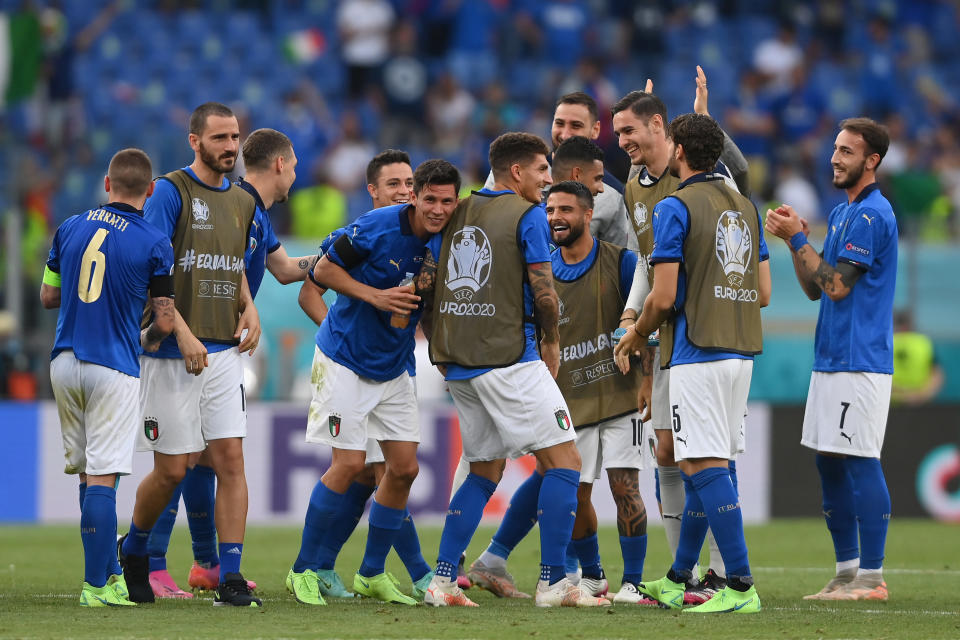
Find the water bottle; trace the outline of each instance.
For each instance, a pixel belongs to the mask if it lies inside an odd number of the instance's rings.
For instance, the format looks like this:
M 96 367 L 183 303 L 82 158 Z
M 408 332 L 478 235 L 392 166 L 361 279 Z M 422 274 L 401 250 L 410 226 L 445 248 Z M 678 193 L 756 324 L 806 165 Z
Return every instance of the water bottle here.
M 390 320 L 390 326 L 399 329 L 406 329 L 409 323 L 410 315 L 409 313 L 392 312 Z M 398 287 L 409 287 L 411 292 L 414 292 L 413 273 L 406 272 L 403 280 L 399 283 Z

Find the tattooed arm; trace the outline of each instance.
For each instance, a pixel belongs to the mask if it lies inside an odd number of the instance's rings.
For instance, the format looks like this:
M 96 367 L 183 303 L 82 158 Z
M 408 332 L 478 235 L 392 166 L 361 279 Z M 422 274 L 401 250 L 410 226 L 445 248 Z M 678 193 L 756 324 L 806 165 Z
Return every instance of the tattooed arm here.
M 416 294 L 420 296 L 423 303 L 423 312 L 420 319 L 420 326 L 428 341 L 432 336 L 432 310 L 434 301 L 435 287 L 438 265 L 429 247 L 425 254 L 422 266 L 414 281 Z
M 141 345 L 146 352 L 154 352 L 158 349 L 161 342 L 173 331 L 176 318 L 176 313 L 172 297 L 152 297 L 150 303 L 153 314 L 152 323 L 141 332 Z
M 318 255 L 294 257 L 289 256 L 282 245 L 267 255 L 266 267 L 281 285 L 305 280 L 307 274 L 317 261 Z
M 811 300 L 819 300 L 821 291 L 834 301 L 839 301 L 847 296 L 863 272 L 860 268 L 850 263 L 840 262 L 834 268 L 819 255 L 808 242 L 796 249 L 791 247 L 794 266 L 797 277 L 803 290 Z M 805 222 L 789 205 L 782 205 L 774 210 L 768 210 L 765 225 L 766 230 L 789 242 L 798 233 L 806 233 Z
M 559 368 L 559 333 L 558 329 L 559 313 L 559 301 L 553 284 L 552 267 L 550 261 L 527 264 L 527 273 L 534 300 L 535 312 L 538 324 L 542 332 L 541 345 L 541 357 L 555 378 Z

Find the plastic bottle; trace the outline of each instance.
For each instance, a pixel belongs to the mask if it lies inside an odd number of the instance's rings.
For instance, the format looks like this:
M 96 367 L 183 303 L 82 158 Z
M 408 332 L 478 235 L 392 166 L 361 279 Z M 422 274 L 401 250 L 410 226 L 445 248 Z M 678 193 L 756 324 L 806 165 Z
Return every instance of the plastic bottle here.
M 406 313 L 393 312 L 391 315 L 390 324 L 391 327 L 399 329 L 406 329 L 408 326 L 410 318 L 410 314 Z M 412 293 L 414 291 L 413 284 L 414 273 L 406 272 L 403 280 L 398 285 L 398 287 L 409 287 Z

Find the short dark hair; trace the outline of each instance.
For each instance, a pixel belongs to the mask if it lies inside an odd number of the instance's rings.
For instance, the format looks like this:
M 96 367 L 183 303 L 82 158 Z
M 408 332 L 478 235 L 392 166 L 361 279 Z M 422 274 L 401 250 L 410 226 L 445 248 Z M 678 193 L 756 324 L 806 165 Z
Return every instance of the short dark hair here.
M 869 118 L 863 117 L 847 118 L 840 122 L 840 130 L 846 130 L 861 135 L 867 147 L 867 156 L 875 153 L 880 156 L 880 162 L 884 158 L 889 146 L 889 133 L 886 127 Z
M 654 94 L 636 90 L 628 93 L 613 105 L 611 109 L 611 114 L 614 115 L 622 111 L 629 109 L 637 116 L 646 121 L 654 115 L 659 114 L 665 123 L 667 120 L 667 110 L 665 105 L 661 99 Z
M 108 170 L 111 186 L 111 191 L 114 195 L 127 196 L 140 196 L 146 193 L 153 178 L 152 164 L 150 158 L 143 150 L 136 148 L 127 148 L 117 152 L 112 158 L 109 164 Z
M 671 121 L 666 135 L 672 139 L 675 145 L 682 145 L 684 150 L 686 162 L 690 169 L 697 172 L 712 171 L 715 167 L 722 151 L 724 140 L 723 132 L 715 120 L 709 116 L 695 113 L 687 113 L 676 117 Z
M 566 193 L 574 195 L 580 205 L 587 209 L 592 209 L 594 205 L 594 199 L 589 189 L 581 182 L 570 180 L 557 183 L 551 186 L 547 193 L 547 199 L 555 193 Z
M 242 145 L 242 150 L 244 165 L 248 171 L 260 171 L 267 170 L 277 157 L 289 158 L 293 150 L 292 142 L 284 133 L 268 128 L 262 128 L 251 132 Z
M 561 143 L 553 153 L 553 174 L 558 175 L 568 175 L 573 166 L 581 166 L 598 160 L 603 162 L 604 154 L 601 148 L 591 140 L 582 136 L 572 136 Z
M 459 193 L 461 186 L 461 180 L 459 172 L 453 164 L 443 159 L 429 159 L 420 164 L 414 172 L 413 177 L 414 183 L 413 190 L 415 194 L 419 194 L 426 185 L 454 185 L 455 192 Z
M 501 176 L 508 172 L 513 164 L 525 165 L 532 161 L 536 155 L 548 156 L 550 152 L 545 142 L 539 137 L 533 134 L 518 132 L 508 132 L 495 139 L 491 144 L 489 150 L 489 162 L 495 176 Z
M 200 136 L 206 128 L 207 120 L 210 116 L 231 117 L 235 117 L 234 112 L 224 104 L 216 102 L 207 102 L 197 107 L 191 115 L 189 125 L 189 133 Z
M 578 104 L 586 107 L 593 121 L 596 122 L 599 118 L 597 103 L 593 97 L 582 91 L 571 92 L 560 97 L 556 103 L 555 108 L 563 104 Z
M 401 150 L 391 149 L 387 149 L 374 156 L 368 164 L 366 170 L 366 178 L 368 184 L 375 184 L 383 167 L 390 164 L 401 163 L 410 165 L 411 161 L 407 152 Z

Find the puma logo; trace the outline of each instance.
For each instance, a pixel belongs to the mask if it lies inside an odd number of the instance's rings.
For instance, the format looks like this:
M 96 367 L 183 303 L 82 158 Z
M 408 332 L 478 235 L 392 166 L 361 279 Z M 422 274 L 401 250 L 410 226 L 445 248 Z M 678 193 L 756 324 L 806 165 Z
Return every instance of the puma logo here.
M 875 215 L 874 217 L 869 217 L 864 213 L 863 212 L 862 216 L 868 223 L 868 225 L 872 225 L 872 221 L 875 219 Z
M 686 439 L 678 436 L 675 436 L 675 437 L 677 441 L 683 443 L 684 445 L 688 444 L 686 442 Z
M 400 265 L 402 261 L 402 258 L 398 261 L 391 259 L 390 258 L 389 263 L 394 266 L 395 266 L 398 271 L 400 271 Z
M 847 434 L 847 433 L 841 431 L 840 435 L 846 438 L 851 445 L 852 443 L 852 436 Z

